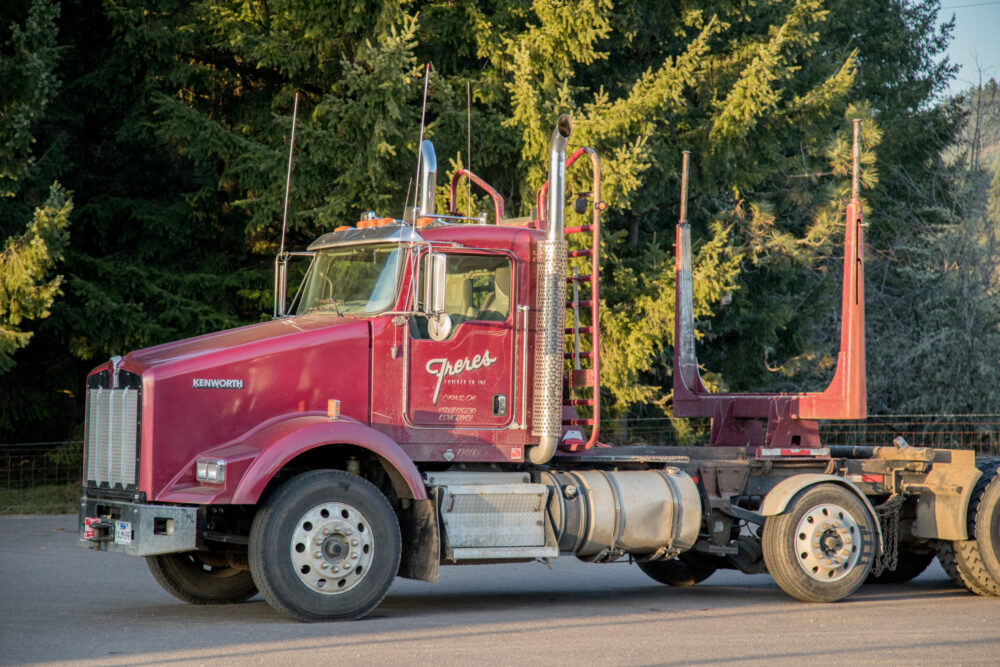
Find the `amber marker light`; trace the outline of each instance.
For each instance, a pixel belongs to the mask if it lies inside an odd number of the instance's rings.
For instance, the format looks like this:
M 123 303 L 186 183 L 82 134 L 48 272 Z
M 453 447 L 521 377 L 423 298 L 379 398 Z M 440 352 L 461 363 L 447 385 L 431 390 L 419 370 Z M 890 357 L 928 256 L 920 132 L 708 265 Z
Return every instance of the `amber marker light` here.
M 340 400 L 336 399 L 329 399 L 327 406 L 327 414 L 330 420 L 334 420 L 339 419 L 340 413 Z

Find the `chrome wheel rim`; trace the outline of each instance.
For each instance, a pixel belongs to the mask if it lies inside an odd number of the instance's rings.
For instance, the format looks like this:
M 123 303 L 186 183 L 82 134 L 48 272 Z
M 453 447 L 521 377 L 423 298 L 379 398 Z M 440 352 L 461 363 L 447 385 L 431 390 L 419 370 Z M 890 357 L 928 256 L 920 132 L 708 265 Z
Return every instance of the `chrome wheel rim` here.
M 356 507 L 343 503 L 328 502 L 315 506 L 300 518 L 293 533 L 290 546 L 291 561 L 299 580 L 310 589 L 321 594 L 334 595 L 346 592 L 358 585 L 370 570 L 374 553 L 374 541 L 369 521 Z
M 796 552 L 796 559 L 807 575 L 818 581 L 827 582 L 836 581 L 848 575 L 856 565 L 861 555 L 861 534 L 860 527 L 848 511 L 838 505 L 824 504 L 810 509 L 799 522 L 795 532 L 794 544 Z

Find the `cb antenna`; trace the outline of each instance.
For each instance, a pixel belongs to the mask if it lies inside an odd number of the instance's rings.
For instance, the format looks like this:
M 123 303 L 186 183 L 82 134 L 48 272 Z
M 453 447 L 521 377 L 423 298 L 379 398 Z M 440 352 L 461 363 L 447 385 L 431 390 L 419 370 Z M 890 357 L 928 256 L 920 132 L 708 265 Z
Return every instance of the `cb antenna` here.
M 292 167 L 295 139 L 295 133 L 297 121 L 297 111 L 299 98 L 299 94 L 297 91 L 294 98 L 293 119 L 291 135 L 286 183 L 281 241 L 279 254 L 284 255 L 285 238 L 287 226 L 287 221 L 289 201 L 290 184 L 292 172 Z
M 467 168 L 470 173 L 472 172 L 471 153 L 471 80 L 467 80 L 467 161 L 468 165 Z M 468 207 L 469 215 L 473 214 L 471 189 L 472 183 L 472 178 L 467 178 L 467 185 Z M 498 225 L 500 221 L 496 221 Z
M 285 239 L 287 227 L 290 186 L 297 119 L 297 113 L 299 94 L 297 91 L 294 100 L 293 117 L 286 182 L 282 228 L 279 253 L 276 258 L 274 317 L 276 318 L 284 316 L 286 294 L 288 257 L 285 252 Z

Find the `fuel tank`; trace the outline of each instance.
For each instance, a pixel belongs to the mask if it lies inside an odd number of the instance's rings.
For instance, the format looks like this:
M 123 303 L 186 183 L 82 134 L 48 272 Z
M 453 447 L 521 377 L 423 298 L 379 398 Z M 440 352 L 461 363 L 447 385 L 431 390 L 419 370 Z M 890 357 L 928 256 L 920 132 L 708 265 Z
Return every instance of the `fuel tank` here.
M 548 513 L 558 540 L 560 551 L 574 553 L 581 558 L 591 560 L 613 560 L 625 553 L 658 557 L 682 552 L 691 548 L 697 539 L 701 522 L 701 502 L 697 488 L 690 476 L 677 468 L 669 467 L 663 470 L 621 471 L 587 470 L 541 473 L 539 481 L 553 488 L 548 503 Z

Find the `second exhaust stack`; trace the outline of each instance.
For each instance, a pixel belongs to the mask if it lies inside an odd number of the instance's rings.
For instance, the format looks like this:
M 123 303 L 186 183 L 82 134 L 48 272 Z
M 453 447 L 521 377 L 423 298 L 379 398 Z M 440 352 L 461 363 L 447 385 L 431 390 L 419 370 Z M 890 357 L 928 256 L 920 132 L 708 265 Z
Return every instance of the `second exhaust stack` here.
M 555 451 L 562 433 L 562 390 L 564 366 L 564 340 L 566 285 L 567 243 L 564 237 L 563 211 L 565 195 L 565 156 L 567 143 L 572 131 L 572 123 L 569 115 L 561 115 L 558 120 L 552 136 L 550 149 L 547 235 L 546 240 L 538 242 L 538 310 L 536 324 L 535 366 L 532 435 L 540 438 L 539 444 L 529 450 L 529 460 L 535 464 L 544 464 L 551 458 Z

